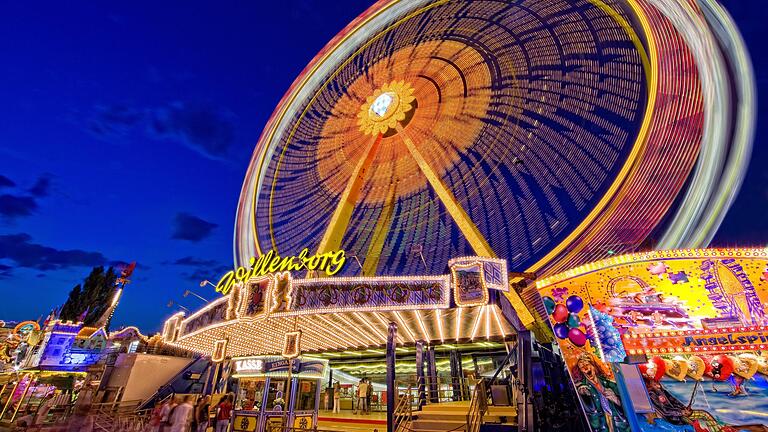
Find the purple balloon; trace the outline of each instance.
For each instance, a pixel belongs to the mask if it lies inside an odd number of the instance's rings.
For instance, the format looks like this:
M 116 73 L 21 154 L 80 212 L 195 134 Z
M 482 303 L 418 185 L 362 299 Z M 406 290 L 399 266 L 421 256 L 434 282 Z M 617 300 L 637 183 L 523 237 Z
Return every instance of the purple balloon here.
M 571 295 L 573 296 L 568 297 L 566 301 L 566 306 L 569 312 L 576 313 L 582 310 L 584 306 L 584 302 L 580 297 L 576 295 Z
M 579 328 L 573 328 L 569 330 L 567 335 L 569 340 L 576 346 L 581 347 L 585 345 L 587 340 L 586 336 Z
M 567 325 L 563 323 L 559 323 L 554 325 L 554 334 L 560 339 L 565 339 L 568 337 L 569 329 Z

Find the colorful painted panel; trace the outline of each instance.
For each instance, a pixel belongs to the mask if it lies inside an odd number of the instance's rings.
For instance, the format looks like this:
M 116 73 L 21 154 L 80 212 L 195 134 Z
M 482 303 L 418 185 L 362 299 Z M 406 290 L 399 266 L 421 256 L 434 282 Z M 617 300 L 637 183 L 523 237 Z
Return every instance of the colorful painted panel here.
M 731 250 L 689 250 L 654 252 L 623 256 L 583 266 L 539 281 L 537 287 L 585 411 L 593 430 L 626 430 L 624 423 L 632 413 L 620 397 L 610 363 L 625 362 L 638 364 L 655 411 L 652 415 L 639 416 L 640 425 L 672 425 L 678 430 L 705 431 L 766 430 L 762 424 L 768 424 L 768 326 L 765 309 L 768 304 L 768 249 L 735 249 Z
M 310 313 L 340 311 L 391 310 L 445 308 L 450 304 L 449 276 L 435 276 L 433 277 L 419 277 L 399 278 L 389 277 L 367 278 L 329 278 L 294 280 L 291 298 L 291 313 Z
M 223 297 L 211 303 L 208 306 L 192 315 L 181 323 L 181 328 L 180 335 L 187 335 L 196 331 L 214 324 L 222 322 L 227 319 L 227 311 L 229 306 L 228 297 Z

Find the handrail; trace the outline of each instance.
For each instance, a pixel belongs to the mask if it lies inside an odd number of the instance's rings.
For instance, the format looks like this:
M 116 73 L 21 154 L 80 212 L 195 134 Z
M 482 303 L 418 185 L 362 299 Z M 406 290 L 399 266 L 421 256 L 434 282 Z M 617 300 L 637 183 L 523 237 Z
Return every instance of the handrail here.
M 480 379 L 477 383 L 473 392 L 469 410 L 467 414 L 467 425 L 466 432 L 479 432 L 482 424 L 484 415 L 487 411 L 487 396 L 485 383 L 485 379 Z
M 393 415 L 396 432 L 409 431 L 413 416 L 412 397 L 411 392 L 413 387 L 409 386 L 405 395 L 400 395 L 393 411 Z

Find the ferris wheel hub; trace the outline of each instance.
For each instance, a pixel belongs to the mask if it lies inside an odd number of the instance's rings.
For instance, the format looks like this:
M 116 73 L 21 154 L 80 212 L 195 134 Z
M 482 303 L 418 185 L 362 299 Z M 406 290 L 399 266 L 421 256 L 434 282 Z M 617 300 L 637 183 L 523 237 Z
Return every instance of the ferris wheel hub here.
M 415 108 L 414 88 L 408 83 L 403 80 L 384 84 L 368 97 L 361 107 L 358 123 L 362 132 L 370 135 L 385 134 L 391 130 L 395 129 L 398 123 L 404 121 L 409 113 Z

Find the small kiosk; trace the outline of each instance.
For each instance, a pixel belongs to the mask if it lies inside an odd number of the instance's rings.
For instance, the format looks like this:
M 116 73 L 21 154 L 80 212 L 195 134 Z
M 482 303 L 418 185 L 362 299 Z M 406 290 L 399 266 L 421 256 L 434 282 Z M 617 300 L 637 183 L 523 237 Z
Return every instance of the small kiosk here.
M 321 381 L 325 375 L 328 366 L 327 361 L 323 360 L 298 357 L 291 360 L 275 356 L 243 357 L 233 358 L 231 366 L 233 382 L 232 389 L 235 395 L 235 411 L 233 415 L 232 430 L 254 432 L 269 431 L 271 426 L 289 426 L 299 429 L 311 429 L 316 425 L 320 399 Z

